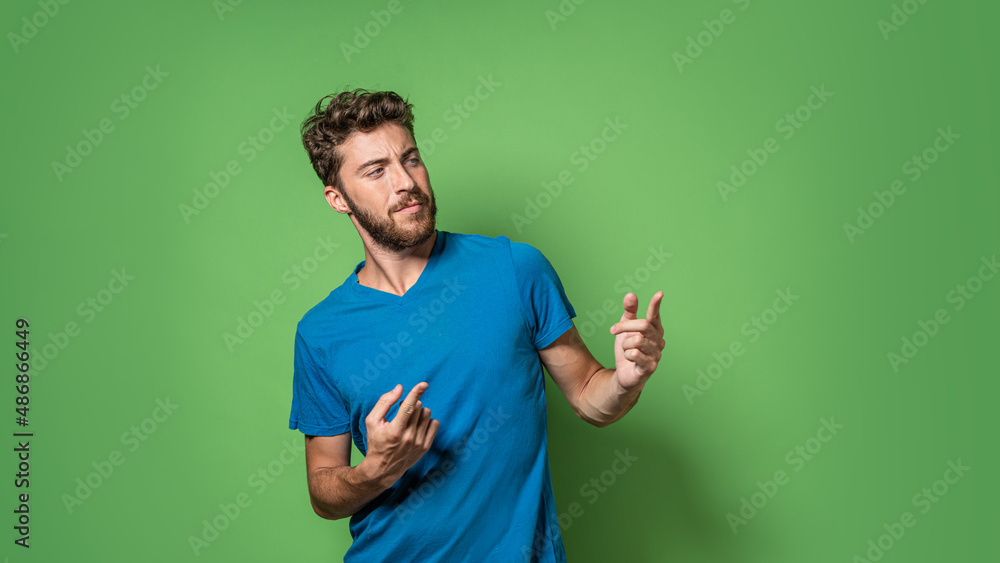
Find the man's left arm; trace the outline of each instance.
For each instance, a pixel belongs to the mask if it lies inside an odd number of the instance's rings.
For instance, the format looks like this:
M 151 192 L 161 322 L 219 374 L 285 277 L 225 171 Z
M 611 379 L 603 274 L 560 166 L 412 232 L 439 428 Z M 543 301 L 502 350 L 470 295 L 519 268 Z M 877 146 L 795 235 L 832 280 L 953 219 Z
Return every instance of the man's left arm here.
M 594 358 L 574 326 L 545 348 L 538 351 L 540 359 L 557 385 L 566 397 L 577 416 L 591 424 L 602 427 L 619 420 L 635 405 L 646 382 L 656 369 L 665 345 L 659 311 L 663 291 L 656 293 L 650 302 L 645 319 L 637 319 L 638 297 L 630 292 L 623 299 L 624 312 L 620 320 L 609 329 L 615 336 L 614 347 L 615 369 L 608 369 Z

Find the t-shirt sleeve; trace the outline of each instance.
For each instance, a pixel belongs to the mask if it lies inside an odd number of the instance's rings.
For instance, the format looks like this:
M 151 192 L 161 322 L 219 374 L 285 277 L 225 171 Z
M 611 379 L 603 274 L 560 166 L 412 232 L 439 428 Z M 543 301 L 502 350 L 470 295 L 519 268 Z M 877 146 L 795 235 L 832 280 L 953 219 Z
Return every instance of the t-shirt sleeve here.
M 575 311 L 566 295 L 562 284 L 552 265 L 542 253 L 530 244 L 511 241 L 510 247 L 514 271 L 525 316 L 531 332 L 531 337 L 536 349 L 545 348 L 572 327 L 572 318 L 576 316 Z
M 333 385 L 332 380 L 323 368 L 322 351 L 312 348 L 305 339 L 298 327 L 295 334 L 292 403 L 289 428 L 299 430 L 306 435 L 331 436 L 347 433 L 350 428 L 350 420 L 348 412 L 339 393 Z

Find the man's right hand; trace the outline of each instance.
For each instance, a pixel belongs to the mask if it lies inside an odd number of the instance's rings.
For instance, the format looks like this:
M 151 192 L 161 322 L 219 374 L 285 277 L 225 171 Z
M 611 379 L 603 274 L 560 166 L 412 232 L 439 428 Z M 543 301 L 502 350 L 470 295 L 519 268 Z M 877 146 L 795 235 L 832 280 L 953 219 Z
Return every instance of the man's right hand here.
M 386 489 L 393 484 L 429 450 L 440 424 L 438 420 L 431 418 L 430 408 L 424 408 L 419 399 L 429 386 L 426 382 L 421 382 L 414 387 L 402 402 L 392 422 L 386 421 L 385 416 L 389 410 L 399 399 L 402 392 L 402 385 L 398 385 L 390 391 L 382 395 L 365 420 L 367 435 L 367 454 L 359 466 L 371 480 L 380 482 Z

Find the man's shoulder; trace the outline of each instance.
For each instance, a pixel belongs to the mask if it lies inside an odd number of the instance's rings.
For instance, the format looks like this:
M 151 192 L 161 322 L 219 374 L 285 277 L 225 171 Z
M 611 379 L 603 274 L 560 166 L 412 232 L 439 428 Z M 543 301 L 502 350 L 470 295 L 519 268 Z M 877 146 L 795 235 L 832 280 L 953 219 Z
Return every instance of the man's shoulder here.
M 332 291 L 303 315 L 297 324 L 297 331 L 304 336 L 314 333 L 319 329 L 323 328 L 331 322 L 333 317 L 346 311 L 354 305 L 349 294 L 349 288 L 345 284 L 338 287 Z
M 505 251 L 511 243 L 510 239 L 504 235 L 491 236 L 479 234 L 445 232 L 447 244 L 458 248 L 465 251 Z
M 449 244 L 454 241 L 454 245 L 467 252 L 490 252 L 499 253 L 501 257 L 509 259 L 516 270 L 529 273 L 534 273 L 540 269 L 551 268 L 551 264 L 543 253 L 535 246 L 527 242 L 515 241 L 504 235 L 490 236 L 478 234 L 447 233 Z

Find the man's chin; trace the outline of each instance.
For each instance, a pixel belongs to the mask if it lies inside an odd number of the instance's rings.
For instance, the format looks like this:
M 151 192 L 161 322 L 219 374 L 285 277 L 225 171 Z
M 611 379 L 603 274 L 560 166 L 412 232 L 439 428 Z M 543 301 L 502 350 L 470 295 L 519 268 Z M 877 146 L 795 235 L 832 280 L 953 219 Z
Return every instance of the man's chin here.
M 415 246 L 421 244 L 430 238 L 434 234 L 435 230 L 435 226 L 432 220 L 429 225 L 423 227 L 423 228 L 420 232 L 415 234 L 410 240 L 414 242 L 409 246 Z
M 427 241 L 435 233 L 435 225 L 433 219 L 429 225 L 423 224 L 417 226 L 413 229 L 404 229 L 403 232 L 397 232 L 395 237 L 392 238 L 394 242 L 391 249 L 396 251 L 417 246 Z

